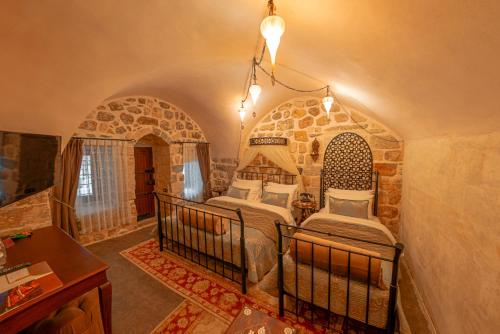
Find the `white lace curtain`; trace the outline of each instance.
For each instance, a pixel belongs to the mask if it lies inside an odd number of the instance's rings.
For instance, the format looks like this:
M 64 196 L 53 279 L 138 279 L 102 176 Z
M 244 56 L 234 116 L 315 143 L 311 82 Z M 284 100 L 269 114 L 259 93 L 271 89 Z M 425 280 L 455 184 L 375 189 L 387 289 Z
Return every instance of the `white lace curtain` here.
M 75 207 L 82 234 L 99 231 L 130 223 L 130 213 L 127 183 L 128 166 L 127 161 L 127 143 L 122 141 L 100 140 L 84 140 L 83 147 L 83 152 L 76 203 Z
M 183 196 L 187 199 L 197 201 L 203 201 L 203 180 L 201 174 L 198 158 L 197 152 L 197 148 L 196 143 L 184 143 L 183 146 L 183 163 L 184 185 L 184 192 Z

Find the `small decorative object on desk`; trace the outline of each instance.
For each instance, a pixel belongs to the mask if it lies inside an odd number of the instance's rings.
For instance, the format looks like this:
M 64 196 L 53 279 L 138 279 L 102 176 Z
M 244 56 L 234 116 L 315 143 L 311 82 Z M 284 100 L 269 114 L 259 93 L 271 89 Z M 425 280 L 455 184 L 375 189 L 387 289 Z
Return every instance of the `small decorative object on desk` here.
M 311 199 L 307 201 L 300 200 L 296 200 L 292 202 L 292 206 L 299 210 L 300 210 L 300 215 L 298 218 L 297 224 L 299 225 L 305 220 L 312 214 L 316 212 L 316 208 L 317 204 L 314 199 L 313 196 L 311 201 Z
M 244 307 L 225 332 L 227 334 L 241 334 L 293 334 L 297 332 L 292 328 L 285 323 L 259 311 L 248 307 Z

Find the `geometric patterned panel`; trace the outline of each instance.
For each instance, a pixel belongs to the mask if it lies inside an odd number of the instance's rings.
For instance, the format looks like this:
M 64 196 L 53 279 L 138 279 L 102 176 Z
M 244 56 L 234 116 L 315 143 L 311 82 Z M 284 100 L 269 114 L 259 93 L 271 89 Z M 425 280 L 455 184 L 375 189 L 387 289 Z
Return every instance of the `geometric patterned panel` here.
M 371 149 L 365 140 L 357 134 L 350 132 L 345 132 L 332 139 L 326 149 L 324 157 L 323 174 L 323 190 L 325 191 L 329 188 L 345 189 L 350 190 L 370 190 L 373 186 L 372 181 L 373 159 Z

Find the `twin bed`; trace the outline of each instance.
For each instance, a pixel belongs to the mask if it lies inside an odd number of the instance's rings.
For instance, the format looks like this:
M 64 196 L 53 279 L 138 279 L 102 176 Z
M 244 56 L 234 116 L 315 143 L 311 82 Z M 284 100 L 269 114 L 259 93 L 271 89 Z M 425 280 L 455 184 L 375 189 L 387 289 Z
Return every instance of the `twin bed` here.
M 298 186 L 293 187 L 296 175 L 263 173 L 252 171 L 239 172 L 227 195 L 213 198 L 204 203 L 197 203 L 166 194 L 156 194 L 158 211 L 158 226 L 160 250 L 166 248 L 241 285 L 242 292 L 247 293 L 247 282 L 256 283 L 266 280 L 275 279 L 279 300 L 279 315 L 283 316 L 285 310 L 329 328 L 333 314 L 341 315 L 348 330 L 351 323 L 391 333 L 395 330 L 398 263 L 403 247 L 376 217 L 378 201 L 378 174 L 370 168 L 364 171 L 364 176 L 353 175 L 354 185 L 346 185 L 346 175 L 342 177 L 339 185 L 338 170 L 323 169 L 321 181 L 321 210 L 311 216 L 298 227 L 294 222 L 290 202 L 298 196 Z M 328 316 L 318 316 L 320 310 Z

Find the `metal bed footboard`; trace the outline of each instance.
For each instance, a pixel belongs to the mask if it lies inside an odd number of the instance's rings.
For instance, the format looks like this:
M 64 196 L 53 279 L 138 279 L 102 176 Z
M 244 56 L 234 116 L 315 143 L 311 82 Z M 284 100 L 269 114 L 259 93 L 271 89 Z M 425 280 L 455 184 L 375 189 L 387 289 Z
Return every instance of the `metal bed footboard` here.
M 245 242 L 244 223 L 240 209 L 230 209 L 220 206 L 197 202 L 172 195 L 154 192 L 157 208 L 157 220 L 159 247 L 160 251 L 166 249 L 236 283 L 241 285 L 241 290 L 244 295 L 247 291 L 246 275 L 247 271 L 246 263 Z M 220 241 L 221 257 L 217 257 L 216 248 L 217 239 L 214 232 L 207 231 L 207 218 L 214 222 L 214 218 L 220 220 L 220 227 L 222 231 L 224 219 L 230 223 L 228 229 L 230 244 L 230 258 L 228 262 L 224 255 L 224 247 L 223 234 L 219 235 Z M 232 224 L 239 225 L 240 237 L 239 242 L 240 250 L 239 254 L 233 254 L 233 231 L 236 227 Z M 189 217 L 189 224 L 184 224 L 178 214 L 184 215 L 186 209 Z M 219 213 L 210 212 L 210 208 L 215 208 L 227 211 L 228 215 L 223 215 Z M 239 268 L 234 264 L 239 255 Z M 204 241 L 204 247 L 200 247 L 200 241 Z M 195 216 L 195 221 L 191 221 L 193 212 Z M 196 238 L 196 245 L 193 245 L 193 238 Z M 235 214 L 236 218 L 230 216 L 231 212 Z M 194 205 L 202 206 L 203 208 L 192 207 Z M 204 219 L 199 221 L 200 213 Z M 182 236 L 178 233 L 182 227 Z M 186 238 L 186 230 L 189 234 L 189 238 Z
M 332 250 L 347 252 L 347 272 L 345 276 L 347 280 L 346 295 L 345 314 L 339 314 L 343 318 L 343 327 L 346 333 L 348 333 L 351 320 L 354 326 L 362 326 L 366 329 L 372 329 L 379 332 L 391 333 L 395 333 L 398 268 L 400 256 L 404 248 L 404 244 L 398 243 L 394 245 L 390 245 L 354 238 L 334 234 L 301 227 L 296 227 L 296 232 L 311 232 L 329 237 L 338 237 L 377 245 L 394 249 L 394 255 L 392 258 L 372 256 L 331 246 L 327 246 L 298 238 L 291 234 L 286 233 L 289 226 L 275 222 L 278 233 L 278 279 L 279 301 L 279 315 L 284 317 L 284 299 L 285 295 L 291 297 L 295 302 L 295 310 L 290 311 L 297 316 L 303 316 L 299 311 L 299 302 L 304 303 L 310 307 L 311 311 L 309 320 L 314 324 L 315 309 L 322 309 L 328 314 L 327 327 L 330 328 L 332 315 L 335 315 L 331 309 L 331 298 L 332 294 L 331 285 L 332 277 L 337 274 L 332 272 Z M 370 296 L 370 290 L 378 288 L 372 285 L 371 278 L 372 260 L 377 259 L 381 261 L 387 261 L 393 264 L 392 269 L 387 312 L 387 319 L 385 328 L 380 329 L 369 324 Z M 285 292 L 285 286 L 283 257 L 287 252 L 289 243 L 294 240 L 296 242 L 307 243 L 311 245 L 311 255 L 308 262 L 311 267 L 311 284 L 310 288 L 311 300 L 303 300 L 299 298 L 299 291 L 298 258 L 297 251 L 298 247 L 295 247 L 295 293 Z M 364 320 L 355 319 L 349 316 L 349 301 L 350 283 L 354 280 L 351 276 L 351 254 L 368 257 L 367 276 L 367 280 L 362 283 L 366 284 L 366 299 Z M 317 305 L 314 300 L 314 272 L 313 268 L 314 260 L 314 251 L 315 247 L 319 247 L 328 248 L 328 302 L 327 310 Z

